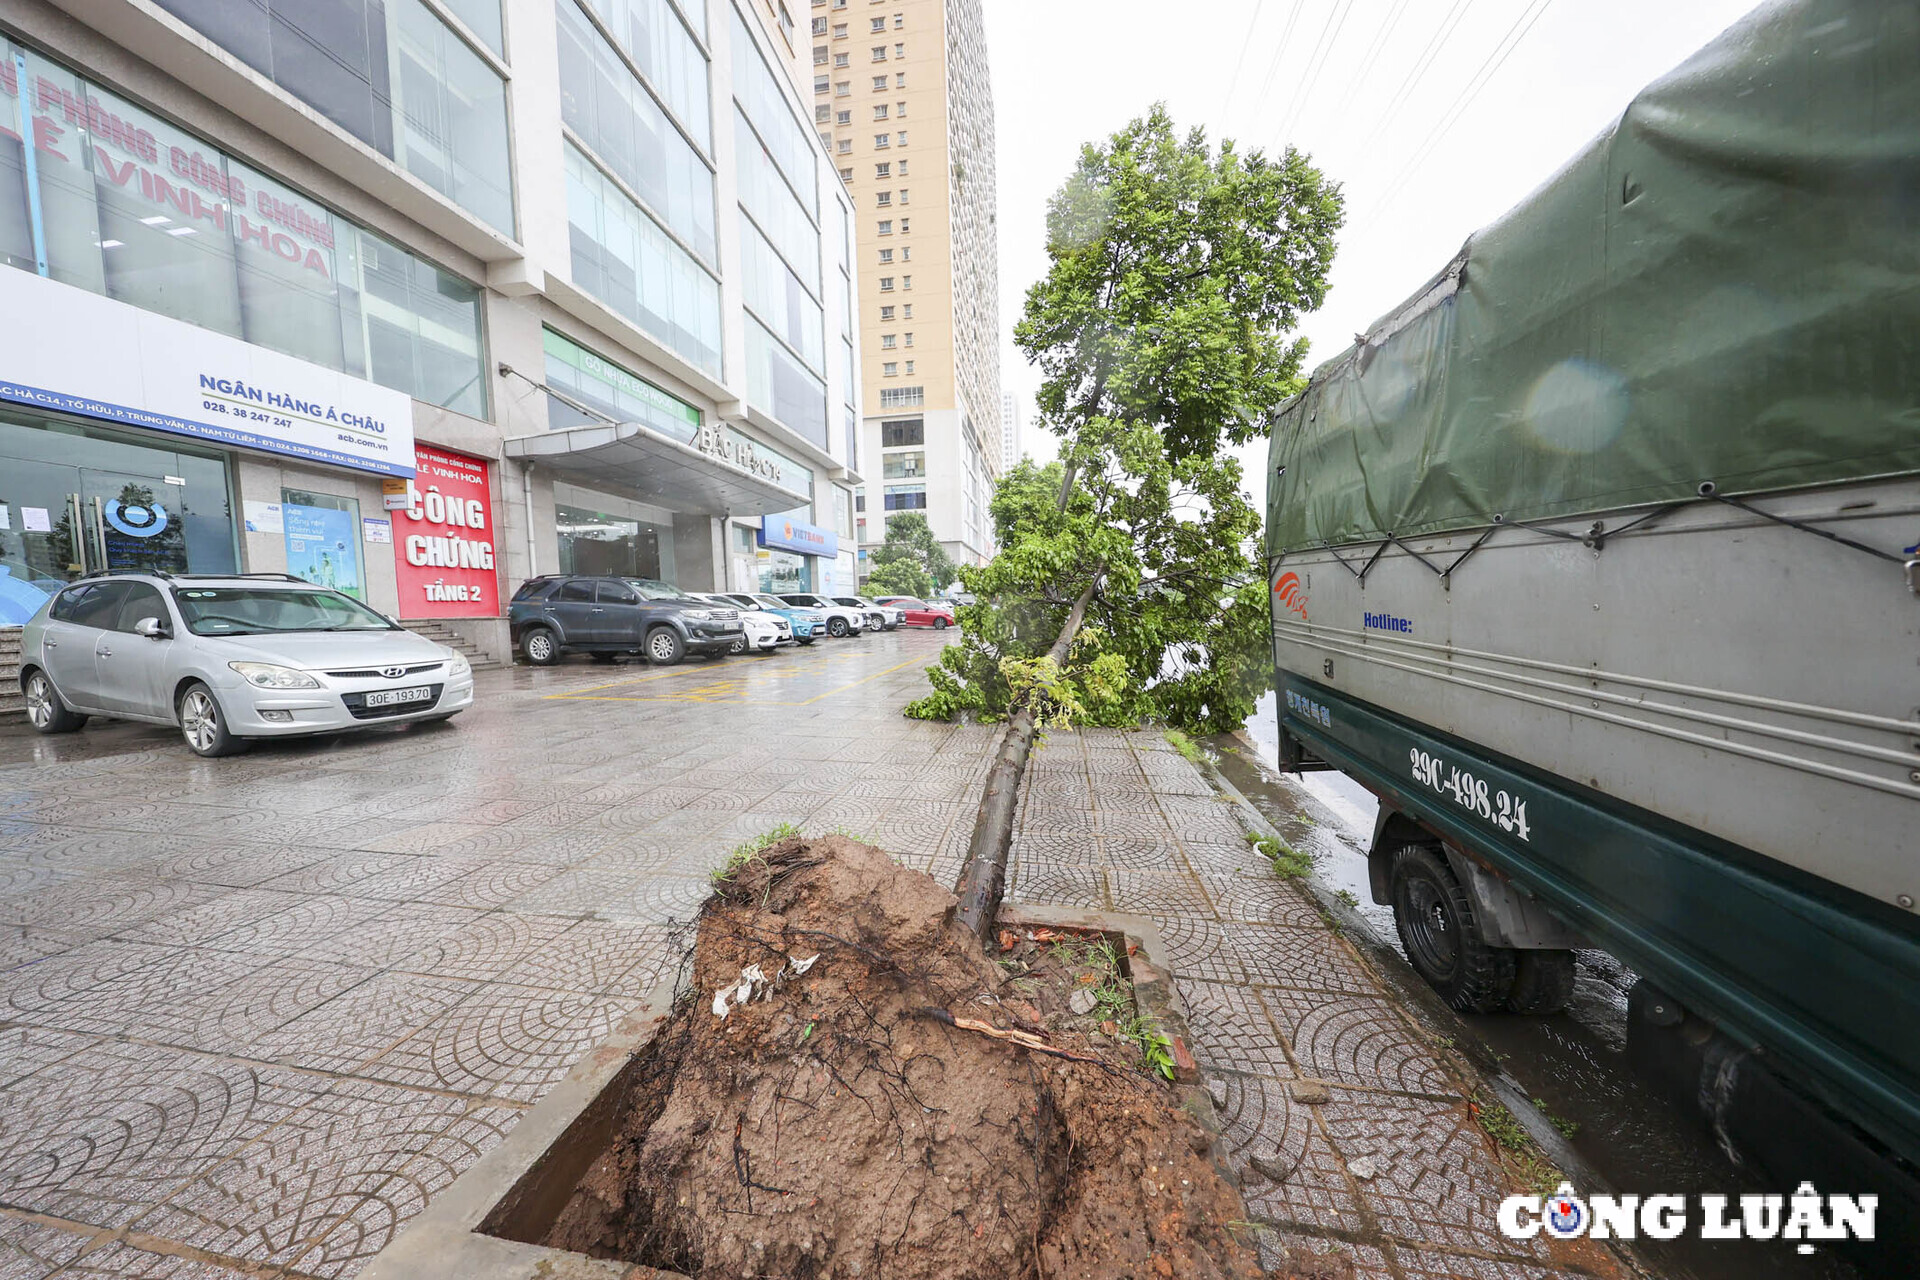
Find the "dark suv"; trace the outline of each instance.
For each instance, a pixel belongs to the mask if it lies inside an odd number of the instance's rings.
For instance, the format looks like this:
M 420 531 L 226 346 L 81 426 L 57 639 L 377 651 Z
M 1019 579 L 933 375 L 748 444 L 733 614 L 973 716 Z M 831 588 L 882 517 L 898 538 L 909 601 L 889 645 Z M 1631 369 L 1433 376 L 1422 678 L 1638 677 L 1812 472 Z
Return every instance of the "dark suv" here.
M 616 653 L 641 653 L 658 665 L 674 665 L 688 653 L 725 655 L 744 633 L 737 609 L 717 608 L 686 596 L 669 584 L 646 578 L 602 576 L 549 575 L 530 579 L 521 585 L 510 603 L 509 618 L 513 641 L 534 665 L 552 665 L 567 651 L 582 651 L 609 662 Z

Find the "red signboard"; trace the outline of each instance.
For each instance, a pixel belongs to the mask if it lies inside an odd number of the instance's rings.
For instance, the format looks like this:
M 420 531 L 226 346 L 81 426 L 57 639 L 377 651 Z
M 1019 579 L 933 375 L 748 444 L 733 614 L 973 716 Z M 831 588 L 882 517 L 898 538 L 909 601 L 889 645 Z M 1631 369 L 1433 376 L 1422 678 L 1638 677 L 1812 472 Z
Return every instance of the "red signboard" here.
M 401 618 L 498 616 L 501 612 L 488 462 L 426 445 L 415 445 L 417 471 L 408 508 L 392 512 Z

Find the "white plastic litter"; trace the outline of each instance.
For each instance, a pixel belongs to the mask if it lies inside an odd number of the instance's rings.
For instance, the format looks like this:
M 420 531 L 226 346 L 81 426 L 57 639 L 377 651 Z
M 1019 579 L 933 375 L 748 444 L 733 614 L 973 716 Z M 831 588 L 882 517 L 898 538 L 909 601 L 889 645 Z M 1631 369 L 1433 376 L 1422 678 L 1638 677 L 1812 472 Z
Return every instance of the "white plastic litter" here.
M 755 999 L 770 999 L 774 991 L 788 980 L 806 973 L 820 957 L 817 953 L 804 959 L 790 955 L 788 964 L 782 967 L 773 979 L 769 979 L 760 965 L 748 966 L 742 970 L 739 981 L 720 988 L 715 994 L 711 1006 L 714 1016 L 725 1019 L 734 1006 L 745 1004 Z

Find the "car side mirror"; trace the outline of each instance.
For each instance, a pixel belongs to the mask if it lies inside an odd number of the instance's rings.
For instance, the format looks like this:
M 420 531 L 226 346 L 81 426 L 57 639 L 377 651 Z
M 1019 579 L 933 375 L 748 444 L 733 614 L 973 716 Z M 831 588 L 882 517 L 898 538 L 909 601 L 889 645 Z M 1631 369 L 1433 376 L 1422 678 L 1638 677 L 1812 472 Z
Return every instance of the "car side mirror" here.
M 169 627 L 160 619 L 156 617 L 143 617 L 136 621 L 133 628 L 135 633 L 149 639 L 163 639 L 170 638 L 171 632 Z

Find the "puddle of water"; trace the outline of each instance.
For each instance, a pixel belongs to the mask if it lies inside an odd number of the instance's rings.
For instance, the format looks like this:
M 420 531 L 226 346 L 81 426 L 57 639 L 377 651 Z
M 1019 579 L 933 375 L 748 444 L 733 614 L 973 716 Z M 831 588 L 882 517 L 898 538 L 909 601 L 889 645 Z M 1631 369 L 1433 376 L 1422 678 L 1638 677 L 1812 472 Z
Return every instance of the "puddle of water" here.
M 1549 1017 L 1455 1015 L 1481 1045 L 1553 1118 L 1576 1125 L 1569 1143 L 1600 1177 L 1624 1194 L 1789 1193 L 1792 1187 L 1759 1184 L 1714 1143 L 1699 1116 L 1681 1110 L 1633 1071 L 1625 1057 L 1627 993 L 1636 975 L 1605 951 L 1576 952 L 1576 992 L 1567 1012 Z M 1294 845 L 1315 857 L 1315 879 L 1330 889 L 1350 892 L 1376 942 L 1404 959 L 1390 908 L 1372 903 L 1366 859 L 1378 807 L 1374 796 L 1353 779 L 1332 770 L 1285 776 L 1278 771 L 1278 732 L 1273 694 L 1267 694 L 1244 729 L 1255 749 L 1227 737 L 1210 743 L 1221 756 L 1221 770 Z M 1683 1280 L 1854 1280 L 1857 1271 L 1830 1251 L 1803 1258 L 1788 1243 L 1683 1239 L 1670 1242 L 1640 1241 L 1635 1254 L 1658 1275 Z M 1404 986 L 1420 986 L 1421 980 L 1405 965 L 1389 977 Z

